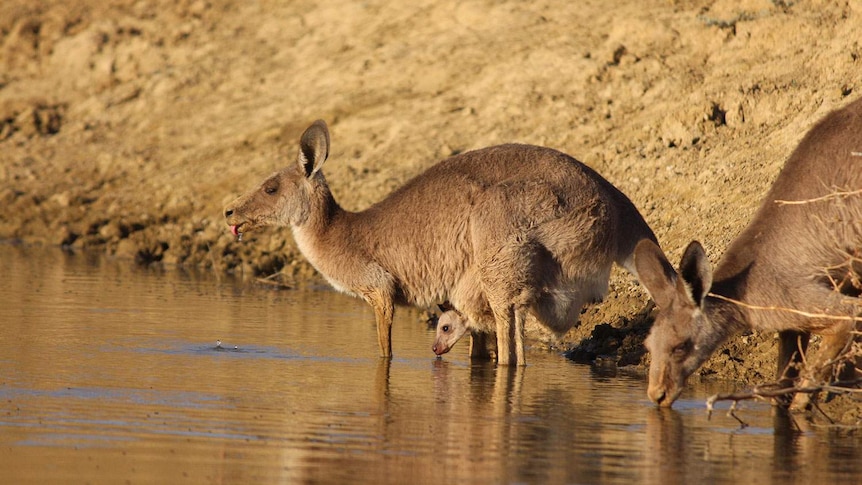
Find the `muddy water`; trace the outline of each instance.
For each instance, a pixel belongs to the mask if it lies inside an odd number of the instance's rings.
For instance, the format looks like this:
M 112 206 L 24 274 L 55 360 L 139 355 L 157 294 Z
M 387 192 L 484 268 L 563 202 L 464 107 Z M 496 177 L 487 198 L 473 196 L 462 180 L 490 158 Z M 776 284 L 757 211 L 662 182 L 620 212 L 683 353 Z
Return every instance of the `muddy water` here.
M 747 429 L 722 414 L 707 420 L 703 403 L 711 388 L 694 386 L 673 411 L 660 412 L 646 401 L 644 378 L 573 364 L 555 354 L 531 351 L 527 369 L 502 370 L 486 364 L 470 364 L 459 347 L 440 361 L 429 350 L 432 334 L 415 312 L 400 310 L 394 329 L 394 359 L 389 363 L 378 359 L 371 311 L 362 302 L 327 290 L 277 291 L 180 271 L 147 269 L 94 257 L 0 245 L 0 483 L 360 483 L 755 483 L 852 482 L 862 476 L 862 441 L 851 432 L 796 428 L 787 416 L 774 416 L 768 405 L 748 404 L 742 410 Z

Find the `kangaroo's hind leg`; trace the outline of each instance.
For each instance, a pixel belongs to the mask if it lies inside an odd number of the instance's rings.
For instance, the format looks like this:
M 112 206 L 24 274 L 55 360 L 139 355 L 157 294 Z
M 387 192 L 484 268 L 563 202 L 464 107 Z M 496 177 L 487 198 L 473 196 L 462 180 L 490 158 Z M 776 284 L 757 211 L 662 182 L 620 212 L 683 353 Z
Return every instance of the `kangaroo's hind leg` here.
M 524 325 L 526 317 L 526 308 L 502 301 L 491 305 L 496 324 L 497 360 L 498 365 L 526 365 L 524 345 L 525 332 Z
M 477 331 L 471 332 L 469 356 L 473 359 L 488 360 L 492 359 L 492 354 L 489 348 L 490 343 L 489 334 L 485 332 Z
M 824 334 L 817 351 L 806 357 L 805 367 L 802 372 L 802 377 L 798 385 L 803 388 L 811 386 L 827 384 L 839 380 L 839 376 L 843 371 L 845 365 L 839 361 L 841 356 L 849 349 L 853 341 L 853 330 L 855 326 L 852 321 L 839 326 L 828 334 Z M 811 393 L 799 393 L 794 396 L 790 408 L 797 411 L 808 409 L 816 396 Z
M 789 330 L 779 332 L 779 344 L 776 377 L 780 386 L 786 388 L 794 386 L 800 373 L 799 368 L 803 362 L 803 357 L 807 349 L 810 337 L 808 333 Z M 784 408 L 790 405 L 792 398 L 784 396 L 775 397 L 773 403 Z
M 538 296 L 537 283 L 534 273 L 537 267 L 535 263 L 535 247 L 519 238 L 514 238 L 515 244 L 510 244 L 498 249 L 480 265 L 480 280 L 495 321 L 497 344 L 497 360 L 500 365 L 525 365 L 525 323 L 529 309 L 535 302 Z
M 394 313 L 394 301 L 388 288 L 378 287 L 374 287 L 361 292 L 362 296 L 373 308 L 375 315 L 379 349 L 382 357 L 387 359 L 392 358 L 391 331 Z

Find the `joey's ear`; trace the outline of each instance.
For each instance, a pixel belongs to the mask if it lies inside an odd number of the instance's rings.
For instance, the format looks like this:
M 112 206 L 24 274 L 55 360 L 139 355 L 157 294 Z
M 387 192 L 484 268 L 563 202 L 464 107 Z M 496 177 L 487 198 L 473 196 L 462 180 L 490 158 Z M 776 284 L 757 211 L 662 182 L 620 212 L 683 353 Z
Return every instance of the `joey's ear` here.
M 709 261 L 701 244 L 697 241 L 692 241 L 685 250 L 680 263 L 680 275 L 687 285 L 692 298 L 697 305 L 701 306 L 706 295 L 710 290 L 712 282 L 712 270 Z
M 438 304 L 438 307 L 441 312 L 444 312 L 449 311 L 454 309 L 454 308 L 449 301 L 445 301 L 445 302 Z
M 675 299 L 677 274 L 661 249 L 652 240 L 644 239 L 637 244 L 634 255 L 635 259 L 635 265 L 640 281 L 645 287 L 659 308 L 666 308 Z
M 326 123 L 322 120 L 318 120 L 306 129 L 300 140 L 300 151 L 298 157 L 298 162 L 303 171 L 308 178 L 319 170 L 328 157 L 330 145 L 330 135 Z

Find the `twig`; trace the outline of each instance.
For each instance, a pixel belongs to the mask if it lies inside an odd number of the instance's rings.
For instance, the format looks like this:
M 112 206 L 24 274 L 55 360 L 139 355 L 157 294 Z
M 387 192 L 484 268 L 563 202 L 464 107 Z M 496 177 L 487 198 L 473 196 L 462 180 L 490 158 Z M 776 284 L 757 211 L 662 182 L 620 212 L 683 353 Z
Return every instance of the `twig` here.
M 862 328 L 859 324 L 862 320 L 862 315 L 857 314 L 861 308 L 860 299 L 843 292 L 849 287 L 862 290 L 862 283 L 855 265 L 861 262 L 859 250 L 839 250 L 848 260 L 822 269 L 824 273 L 836 292 L 853 301 L 844 307 L 840 314 L 831 314 L 819 312 L 810 312 L 786 307 L 754 305 L 713 293 L 708 295 L 751 310 L 784 312 L 807 318 L 849 322 L 854 323 L 855 330 L 848 330 L 851 336 L 836 357 L 828 359 L 813 369 L 808 369 L 809 365 L 805 354 L 800 345 L 798 357 L 801 362 L 792 357 L 786 368 L 782 370 L 779 381 L 756 386 L 747 391 L 725 394 L 716 394 L 709 397 L 706 402 L 709 417 L 717 401 L 733 401 L 727 414 L 739 422 L 743 428 L 748 425 L 736 413 L 738 403 L 745 400 L 763 400 L 801 394 L 817 394 L 823 392 L 838 394 L 853 394 L 862 393 L 862 378 L 846 381 L 822 382 L 828 379 L 838 379 L 843 365 L 855 365 L 862 356 L 862 346 L 856 337 L 862 335 Z M 775 203 L 781 205 L 799 205 L 862 195 L 862 189 L 854 190 L 834 191 L 824 196 L 806 200 L 789 201 L 776 199 Z M 791 366 L 798 369 L 799 365 L 807 371 L 788 387 L 788 377 Z M 831 424 L 835 424 L 834 420 L 822 410 L 815 399 L 811 399 L 812 407 L 824 416 Z M 853 152 L 852 156 L 862 156 L 862 152 Z M 844 246 L 836 242 L 835 247 L 840 248 Z M 827 379 L 825 371 L 831 369 Z
M 828 420 L 830 425 L 834 425 L 835 424 L 835 420 L 833 419 L 822 409 L 817 401 L 813 401 L 812 403 L 814 408 Z
M 784 307 L 770 306 L 762 306 L 749 304 L 744 302 L 713 293 L 707 295 L 733 303 L 746 308 L 756 310 L 779 311 L 787 312 L 810 318 L 818 318 L 845 321 L 857 321 L 861 319 L 857 317 L 839 315 L 835 315 L 820 313 L 813 313 Z
M 743 429 L 749 426 L 746 422 L 741 419 L 736 413 L 736 409 L 738 402 L 737 400 L 729 407 L 727 415 L 737 420 L 740 424 L 740 428 Z
M 258 277 L 254 280 L 259 283 L 274 286 L 280 288 L 291 288 L 290 285 L 282 281 L 277 280 L 283 275 L 279 272 L 268 275 L 269 276 L 264 277 Z
M 847 197 L 862 194 L 862 189 L 858 190 L 850 191 L 841 191 L 833 192 L 823 196 L 815 198 L 802 200 L 775 200 L 774 202 L 779 205 L 799 205 L 823 201 L 833 199 Z
M 723 393 L 715 394 L 709 397 L 706 402 L 708 412 L 712 412 L 714 408 L 714 404 L 719 401 L 734 401 L 734 403 L 746 400 L 763 400 L 800 393 L 814 394 L 824 391 L 843 394 L 862 393 L 862 388 L 852 388 L 848 386 L 862 384 L 862 378 L 852 380 L 836 382 L 832 384 L 816 385 L 801 387 L 795 386 L 785 387 L 781 387 L 776 383 L 772 383 L 756 386 L 750 390 L 736 393 Z

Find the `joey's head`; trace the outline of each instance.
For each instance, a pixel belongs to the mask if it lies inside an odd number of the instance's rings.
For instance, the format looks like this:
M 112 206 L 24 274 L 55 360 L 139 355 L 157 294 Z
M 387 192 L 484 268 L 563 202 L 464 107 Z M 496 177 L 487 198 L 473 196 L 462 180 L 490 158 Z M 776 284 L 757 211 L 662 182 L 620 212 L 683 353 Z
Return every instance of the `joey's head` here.
M 313 209 L 313 205 L 322 193 L 328 194 L 328 189 L 320 169 L 328 157 L 330 142 L 328 128 L 322 120 L 317 120 L 302 135 L 298 154 L 295 162 L 268 177 L 254 189 L 236 199 L 225 207 L 225 216 L 232 233 L 240 239 L 243 233 L 262 227 L 273 226 L 297 226 L 305 222 Z
M 704 301 L 712 282 L 711 268 L 701 245 L 695 241 L 689 244 L 683 255 L 679 273 L 674 270 L 662 251 L 655 243 L 646 240 L 639 243 L 635 251 L 635 262 L 640 280 L 652 297 L 659 311 L 645 344 L 651 356 L 648 391 L 649 399 L 661 406 L 670 407 L 683 390 L 686 380 L 710 355 L 717 344 L 709 329 L 712 327 L 704 310 Z
M 432 349 L 437 356 L 441 355 L 450 351 L 453 346 L 461 339 L 468 329 L 468 321 L 462 314 L 455 310 L 447 310 L 440 315 L 437 325 L 435 339 Z

